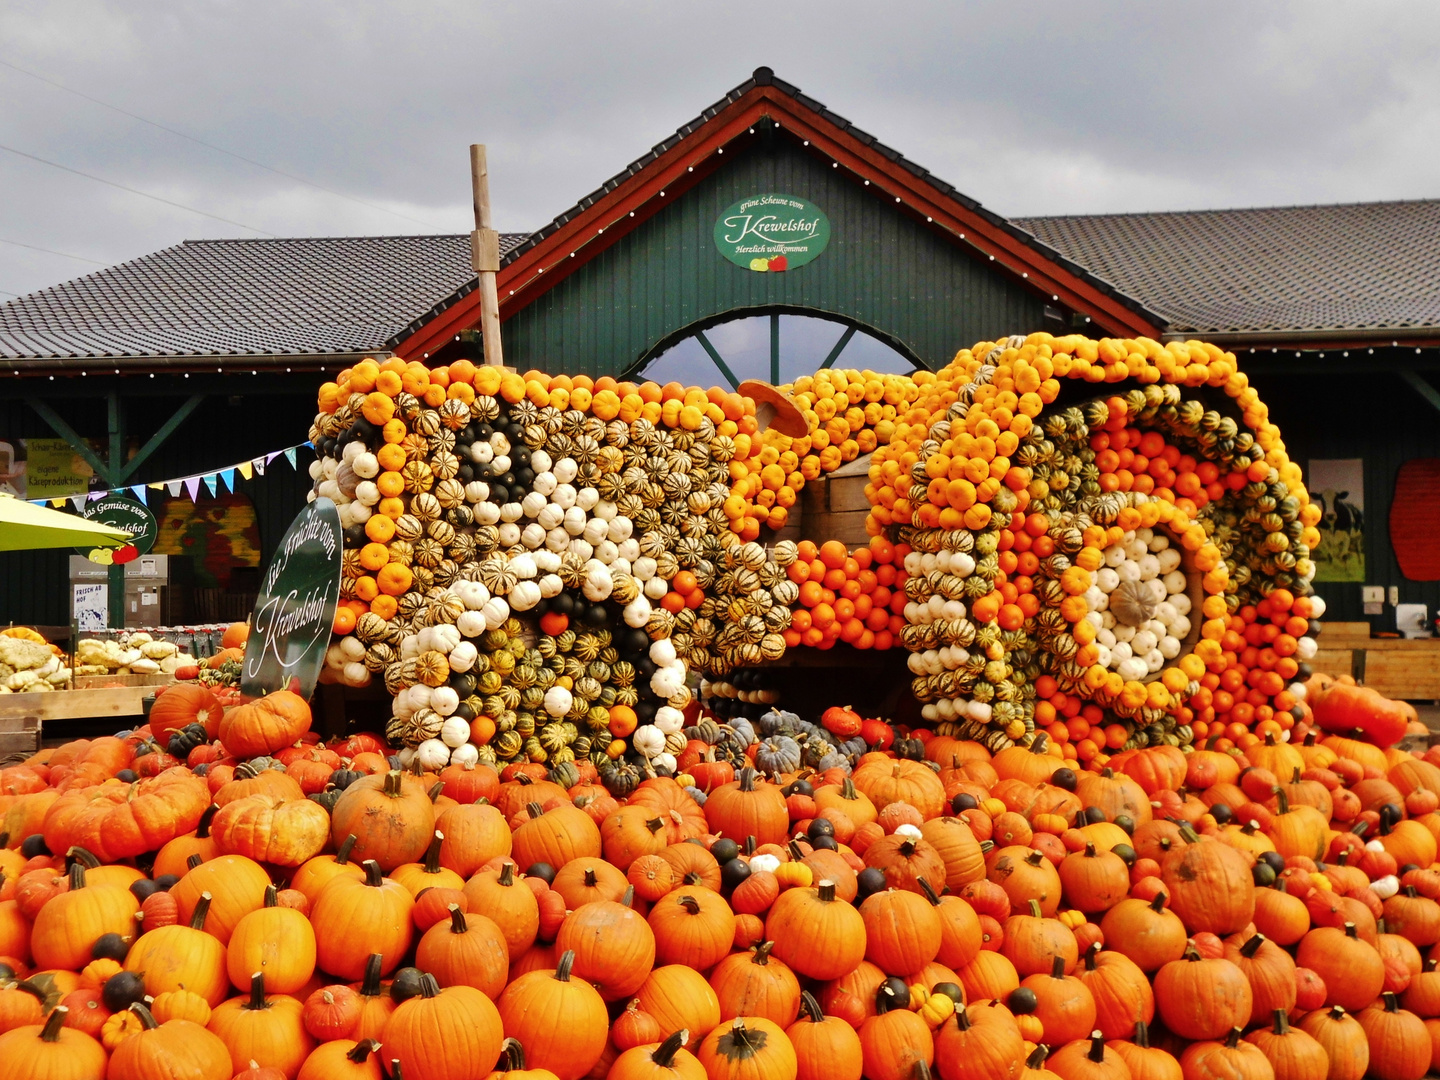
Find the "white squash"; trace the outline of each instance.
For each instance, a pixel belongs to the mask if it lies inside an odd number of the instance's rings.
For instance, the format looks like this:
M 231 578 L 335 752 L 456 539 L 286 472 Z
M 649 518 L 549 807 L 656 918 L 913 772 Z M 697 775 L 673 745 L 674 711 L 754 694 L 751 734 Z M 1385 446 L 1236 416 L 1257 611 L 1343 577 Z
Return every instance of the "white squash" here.
M 452 715 L 448 717 L 442 725 L 439 738 L 450 750 L 469 743 L 470 731 L 469 723 L 461 717 Z
M 426 739 L 415 748 L 414 758 L 427 770 L 437 771 L 444 768 L 449 762 L 451 750 L 446 744 L 439 739 Z

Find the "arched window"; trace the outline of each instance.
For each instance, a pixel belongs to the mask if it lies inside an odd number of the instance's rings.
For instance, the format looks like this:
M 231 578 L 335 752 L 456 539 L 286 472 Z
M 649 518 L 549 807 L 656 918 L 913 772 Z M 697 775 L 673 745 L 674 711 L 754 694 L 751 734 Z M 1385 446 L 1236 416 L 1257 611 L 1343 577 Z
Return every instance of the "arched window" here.
M 856 325 L 814 315 L 772 311 L 767 313 L 739 313 L 719 322 L 690 327 L 655 346 L 626 376 L 632 380 L 646 379 L 661 383 L 673 381 L 686 385 L 735 387 L 748 378 L 784 384 L 823 368 L 838 367 L 902 374 L 920 368 L 919 362 L 892 344 Z

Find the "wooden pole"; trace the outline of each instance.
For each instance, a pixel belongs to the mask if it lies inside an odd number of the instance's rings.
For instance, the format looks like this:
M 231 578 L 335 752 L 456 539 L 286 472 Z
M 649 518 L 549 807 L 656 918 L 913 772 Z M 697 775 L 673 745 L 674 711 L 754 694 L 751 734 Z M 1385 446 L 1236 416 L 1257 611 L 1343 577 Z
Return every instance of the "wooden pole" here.
M 488 366 L 504 366 L 501 340 L 496 277 L 499 267 L 499 234 L 493 227 L 488 180 L 486 148 L 483 144 L 471 144 L 470 149 L 475 225 L 471 238 L 473 270 L 477 273 L 481 312 L 481 329 L 484 352 L 484 363 Z

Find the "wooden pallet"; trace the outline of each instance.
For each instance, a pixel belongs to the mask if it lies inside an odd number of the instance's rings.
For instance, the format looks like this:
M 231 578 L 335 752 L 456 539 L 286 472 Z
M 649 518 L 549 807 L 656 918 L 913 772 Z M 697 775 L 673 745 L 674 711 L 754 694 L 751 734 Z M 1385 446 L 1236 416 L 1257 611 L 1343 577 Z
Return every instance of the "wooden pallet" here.
M 41 729 L 41 721 L 37 716 L 28 714 L 0 717 L 0 761 L 18 755 L 29 756 L 40 749 Z

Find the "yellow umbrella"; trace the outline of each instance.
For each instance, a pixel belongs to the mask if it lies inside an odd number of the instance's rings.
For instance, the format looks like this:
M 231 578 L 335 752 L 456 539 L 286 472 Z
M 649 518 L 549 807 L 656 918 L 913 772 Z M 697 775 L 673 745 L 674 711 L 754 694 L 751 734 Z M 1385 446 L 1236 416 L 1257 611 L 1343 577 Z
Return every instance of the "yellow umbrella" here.
M 96 546 L 109 547 L 119 546 L 132 538 L 130 533 L 105 524 L 33 504 L 6 494 L 0 494 L 0 551 Z

